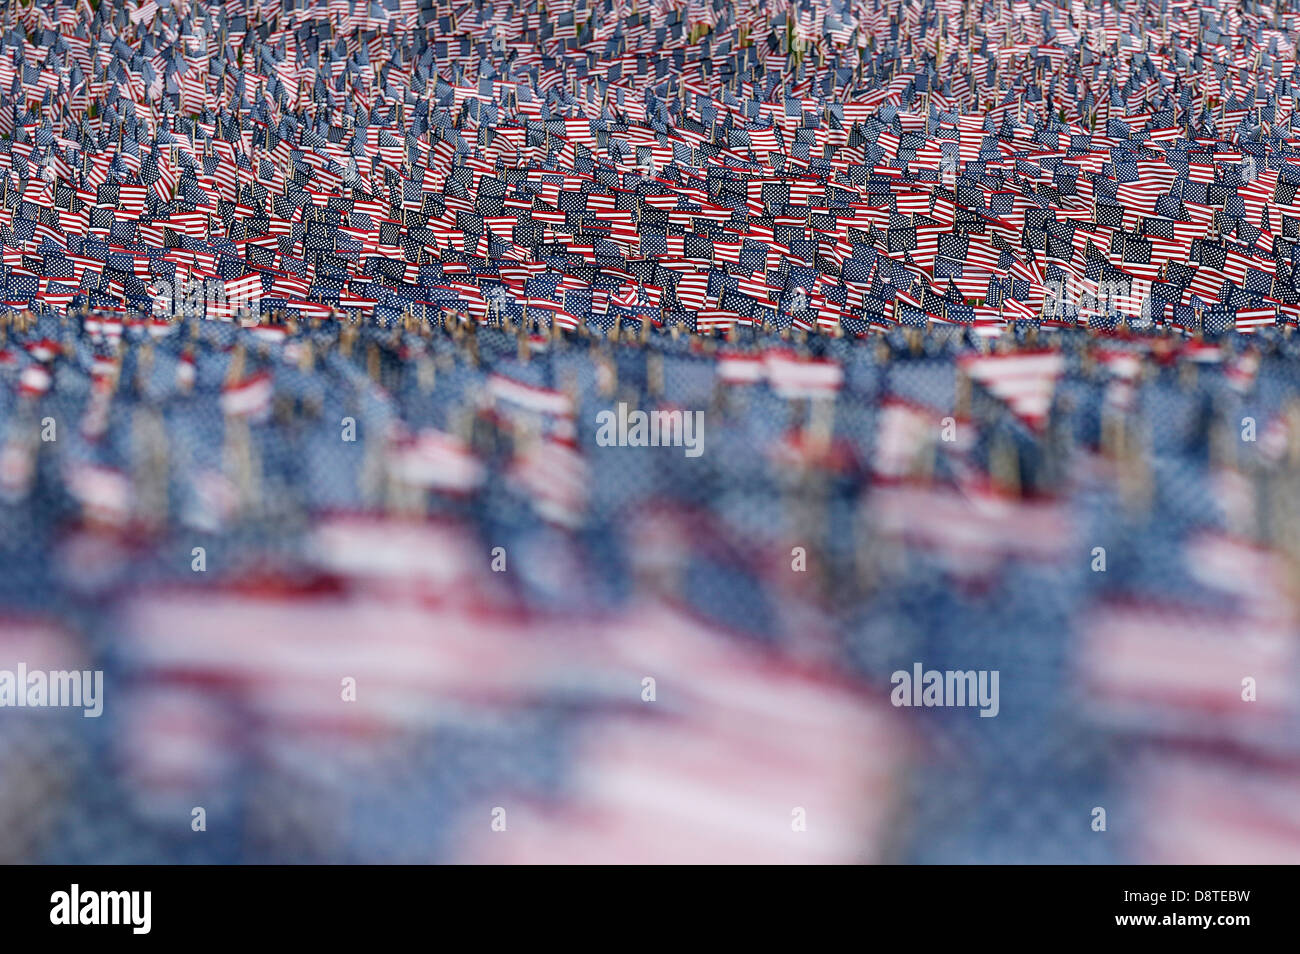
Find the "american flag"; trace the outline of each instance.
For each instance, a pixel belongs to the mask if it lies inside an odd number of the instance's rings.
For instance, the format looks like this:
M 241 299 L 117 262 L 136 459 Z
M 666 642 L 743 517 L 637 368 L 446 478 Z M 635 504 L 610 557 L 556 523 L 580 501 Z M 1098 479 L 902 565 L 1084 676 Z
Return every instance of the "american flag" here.
M 26 776 L 52 781 L 46 750 L 87 752 L 76 777 L 108 777 L 105 787 L 0 782 L 0 814 L 34 820 L 30 845 L 0 839 L 3 859 L 176 861 L 175 818 L 204 802 L 235 836 L 185 844 L 199 860 L 699 862 L 1294 860 L 1296 581 L 1300 413 L 1295 11 L 1247 3 L 970 6 L 930 0 L 873 3 L 372 2 L 96 4 L 35 0 L 7 8 L 0 60 L 0 649 L 96 663 L 109 670 L 114 730 L 58 749 L 44 728 L 1 719 L 0 742 Z M 890 703 L 889 675 L 922 660 L 1006 672 L 1002 714 L 900 712 Z M 699 455 L 602 432 L 599 414 L 614 409 L 704 421 Z M 1145 817 L 1143 837 L 1079 840 L 1068 833 L 1092 784 L 1117 790 Z M 52 819 L 108 819 L 90 840 Z M 1101 754 L 1142 750 L 1132 772 Z

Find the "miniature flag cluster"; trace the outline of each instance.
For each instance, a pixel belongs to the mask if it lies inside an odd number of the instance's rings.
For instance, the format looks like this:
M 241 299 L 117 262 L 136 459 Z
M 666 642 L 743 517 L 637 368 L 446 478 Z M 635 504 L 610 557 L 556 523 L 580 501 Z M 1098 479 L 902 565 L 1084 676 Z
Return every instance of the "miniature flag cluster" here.
M 1300 861 L 1300 334 L 1300 131 L 1294 131 L 1300 15 L 1284 2 L 943 0 L 26 0 L 0 12 L 0 818 L 0 862 L 653 862 L 1274 862 Z

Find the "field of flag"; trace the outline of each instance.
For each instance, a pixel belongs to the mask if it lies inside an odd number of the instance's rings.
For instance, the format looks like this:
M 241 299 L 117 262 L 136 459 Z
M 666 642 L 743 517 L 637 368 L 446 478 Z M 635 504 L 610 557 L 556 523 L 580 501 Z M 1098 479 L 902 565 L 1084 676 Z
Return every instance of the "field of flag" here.
M 1300 130 L 1300 12 L 1281 0 L 791 0 L 10 0 L 0 18 L 0 862 L 935 863 L 1298 863 L 1300 849 Z M 102 672 L 102 715 L 37 700 L 17 672 Z M 994 674 L 995 700 L 928 701 L 924 672 Z

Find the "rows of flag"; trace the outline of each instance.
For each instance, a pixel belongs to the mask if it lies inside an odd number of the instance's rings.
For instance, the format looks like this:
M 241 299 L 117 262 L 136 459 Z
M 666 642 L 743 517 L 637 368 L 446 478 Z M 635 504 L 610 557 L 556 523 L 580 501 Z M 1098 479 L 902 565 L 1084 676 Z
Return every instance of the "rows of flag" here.
M 1109 328 L 1134 322 L 1213 332 L 1296 322 L 1300 309 L 1292 273 L 1300 228 L 1293 129 L 1294 53 L 1286 10 L 1169 3 L 1137 10 L 1002 3 L 654 3 L 402 3 L 101 5 L 35 2 L 9 8 L 0 53 L 4 299 L 65 307 L 84 298 L 103 308 L 149 308 L 161 283 L 217 282 L 230 299 L 305 317 L 361 314 L 391 324 L 407 312 L 599 329 L 646 324 L 698 332 L 750 327 L 857 335 L 886 324 L 958 323 L 994 337 L 1015 320 Z
M 0 668 L 104 670 L 105 714 L 0 708 L 0 810 L 29 822 L 0 832 L 0 859 L 84 862 L 1295 862 L 1300 771 L 1300 334 L 1296 14 L 1281 3 L 1070 3 L 931 0 L 232 0 L 27 0 L 0 15 Z M 891 674 L 923 668 L 1000 673 L 999 713 L 892 705 Z M 600 415 L 632 409 L 696 419 L 699 448 L 610 444 Z

